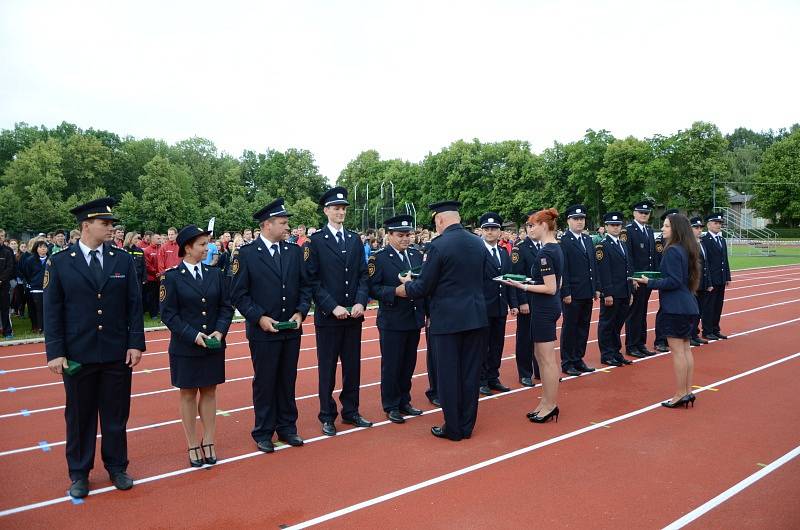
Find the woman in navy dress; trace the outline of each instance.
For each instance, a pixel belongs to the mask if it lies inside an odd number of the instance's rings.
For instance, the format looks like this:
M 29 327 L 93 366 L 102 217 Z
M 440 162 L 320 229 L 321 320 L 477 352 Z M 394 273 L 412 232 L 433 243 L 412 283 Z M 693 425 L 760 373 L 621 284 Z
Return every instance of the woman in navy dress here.
M 161 319 L 171 332 L 169 354 L 172 384 L 180 389 L 180 412 L 188 444 L 190 466 L 195 467 L 217 463 L 214 445 L 216 418 L 216 386 L 225 381 L 225 338 L 232 319 L 233 311 L 227 286 L 220 268 L 203 265 L 208 249 L 209 233 L 191 225 L 182 229 L 177 236 L 178 255 L 184 259 L 179 265 L 166 271 L 162 277 L 160 289 Z M 198 445 L 196 430 L 196 417 L 199 413 L 203 428 L 203 435 Z M 215 338 L 222 345 L 210 348 L 205 341 Z
M 542 245 L 530 272 L 533 285 L 526 284 L 515 281 L 503 282 L 532 294 L 531 299 L 531 334 L 534 345 L 534 354 L 540 370 L 543 390 L 542 398 L 536 408 L 526 415 L 530 421 L 536 423 L 544 423 L 554 418 L 556 422 L 560 411 L 557 402 L 560 368 L 560 362 L 555 353 L 556 323 L 561 314 L 561 304 L 558 293 L 560 289 L 563 266 L 563 254 L 556 238 L 556 220 L 559 216 L 557 209 L 552 208 L 536 212 L 528 218 L 531 237 Z
M 692 382 L 694 362 L 690 347 L 690 339 L 699 319 L 699 308 L 694 294 L 698 289 L 701 277 L 698 245 L 688 219 L 680 214 L 672 214 L 665 218 L 662 230 L 664 240 L 668 242 L 662 256 L 660 268 L 662 278 L 652 280 L 645 277 L 635 279 L 635 281 L 650 288 L 659 290 L 660 311 L 657 320 L 656 327 L 663 330 L 673 357 L 673 362 L 677 385 L 673 397 L 661 404 L 667 408 L 688 407 L 689 403 L 694 404 L 695 397 L 692 391 Z

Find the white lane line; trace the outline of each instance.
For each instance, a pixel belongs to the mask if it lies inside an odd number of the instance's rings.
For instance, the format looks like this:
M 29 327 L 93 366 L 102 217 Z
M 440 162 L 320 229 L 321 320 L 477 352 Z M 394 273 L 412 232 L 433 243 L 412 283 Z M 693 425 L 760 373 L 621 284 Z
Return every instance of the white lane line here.
M 633 417 L 661 407 L 659 402 L 619 416 L 538 443 L 428 480 L 336 511 L 287 528 L 297 529 L 309 527 L 406 494 L 530 452 Z M 696 394 L 756 373 L 800 356 L 800 351 L 782 358 L 697 389 Z M 70 501 L 69 495 L 16 507 L 0 511 L 1 517 Z M 134 481 L 135 484 L 143 484 L 198 471 L 204 468 L 184 468 Z M 228 463 L 265 455 L 259 450 L 218 461 L 215 467 Z M 313 443 L 360 431 L 367 430 L 362 428 L 354 428 L 339 432 L 335 437 L 320 436 L 306 441 L 306 443 Z M 90 496 L 116 491 L 113 485 L 91 491 Z M 524 387 L 508 393 L 494 395 L 493 398 L 531 389 Z M 375 424 L 372 428 L 389 424 L 389 420 Z M 276 451 L 285 450 L 291 446 L 282 445 L 276 448 Z M 427 410 L 423 415 L 437 412 L 442 409 Z M 406 417 L 411 420 L 416 417 Z
M 0 414 L 0 419 L 3 419 L 20 416 L 29 416 L 36 413 L 47 412 L 64 409 L 65 405 L 36 409 L 23 409 L 17 412 Z M 800 298 L 746 309 L 723 314 L 722 316 L 730 316 L 793 303 L 800 302 Z M 177 391 L 176 387 L 170 387 L 163 389 L 135 394 L 131 394 L 131 398 L 141 397 Z M 730 299 L 733 300 L 761 296 L 768 293 L 761 293 Z M 318 368 L 317 365 L 298 369 L 298 371 L 310 370 Z M 379 359 L 380 355 L 362 359 L 361 362 L 370 359 Z M 253 376 L 245 376 L 242 378 L 236 378 L 240 380 L 252 379 Z M 587 341 L 587 345 L 597 342 L 597 338 L 593 340 Z M 504 336 L 505 340 L 516 335 L 514 334 L 510 334 Z M 420 348 L 417 352 L 427 351 L 427 348 Z M 656 328 L 647 328 L 648 333 Z M 785 289 L 788 290 L 795 290 L 799 288 Z M 622 332 L 621 337 L 626 335 Z M 647 314 L 652 314 L 656 312 L 651 312 Z M 561 347 L 556 347 L 557 351 Z
M 666 526 L 663 530 L 677 530 L 684 527 L 731 498 L 800 455 L 800 445 L 790 451 L 763 468 L 747 477 L 733 486 L 677 520 Z
M 728 302 L 762 296 L 781 293 L 800 289 L 800 287 L 791 287 L 793 288 L 782 289 L 758 293 L 736 297 L 725 298 L 724 301 Z M 0 370 L 0 375 L 30 371 L 47 369 L 47 364 L 36 365 L 36 366 L 4 370 Z M 791 282 L 795 282 L 798 280 L 782 280 L 784 281 L 773 282 L 751 286 L 737 287 L 726 289 L 726 293 L 739 289 L 743 289 Z M 146 374 L 162 371 L 169 370 L 169 366 L 149 369 L 144 368 L 133 372 L 133 375 Z M 27 385 L 29 386 L 11 387 L 0 389 L 0 393 L 40 387 L 36 385 Z M 250 359 L 250 355 L 231 358 L 225 360 L 227 362 Z M 248 341 L 244 341 L 227 343 L 227 347 L 248 344 Z M 142 356 L 167 354 L 167 350 L 155 352 L 145 353 Z M 306 351 L 314 351 L 318 348 L 314 346 L 299 349 L 301 352 Z M 375 339 L 362 339 L 361 344 L 379 341 L 378 337 Z M 54 384 L 61 384 L 61 382 L 51 383 L 43 383 L 39 386 L 51 386 Z M 589 324 L 596 324 L 600 320 L 592 320 Z M 369 326 L 361 329 L 369 329 L 376 328 L 376 326 Z M 649 311 L 647 315 L 655 314 L 658 311 Z M 599 304 L 592 311 L 599 311 Z M 511 319 L 507 322 L 513 322 L 517 319 Z M 558 330 L 562 329 L 560 325 L 556 329 Z M 656 301 L 651 299 L 649 303 Z
M 771 274 L 755 278 L 751 278 L 743 281 L 756 281 L 800 274 L 800 266 L 798 266 L 797 271 L 784 274 Z M 726 292 L 739 289 L 746 289 L 781 283 L 787 283 L 795 280 L 785 280 L 760 284 L 731 287 L 727 288 Z M 45 355 L 44 351 L 0 356 L 0 360 L 24 357 Z M 146 340 L 147 344 L 170 341 L 169 337 Z M 143 356 L 161 355 L 167 353 L 166 349 L 165 351 L 150 352 L 145 352 Z M 649 299 L 648 303 L 653 303 L 658 302 L 657 292 Z M 245 333 L 244 328 L 230 331 L 229 335 L 236 333 Z M 315 333 L 304 333 L 301 337 L 311 336 L 315 336 Z M 377 317 L 377 313 L 374 315 L 365 316 L 365 320 Z M 247 341 L 241 342 L 229 343 L 229 345 L 246 344 Z M 377 307 L 369 307 L 367 311 L 377 311 Z M 378 326 L 366 326 L 361 329 L 372 329 Z M 738 276 L 734 275 L 733 281 L 734 285 L 737 281 Z M 599 306 L 595 306 L 592 311 L 599 311 Z M 777 268 L 783 266 L 773 266 Z M 751 269 L 741 269 L 745 271 Z M 309 325 L 313 326 L 313 322 Z
M 652 410 L 660 409 L 660 403 L 656 403 L 631 412 L 546 440 L 451 472 L 395 491 L 329 513 L 301 523 L 289 526 L 283 526 L 284 530 L 299 530 L 323 523 L 363 509 L 464 475 L 554 444 L 631 418 Z M 704 391 L 713 387 L 717 387 L 776 365 L 796 358 L 800 355 L 800 351 L 783 358 L 700 388 L 698 392 Z

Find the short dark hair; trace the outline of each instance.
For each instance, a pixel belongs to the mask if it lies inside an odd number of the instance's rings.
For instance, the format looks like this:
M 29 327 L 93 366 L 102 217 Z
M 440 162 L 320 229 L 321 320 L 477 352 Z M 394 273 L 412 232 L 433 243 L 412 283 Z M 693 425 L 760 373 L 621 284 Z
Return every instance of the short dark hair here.
M 42 246 L 47 247 L 47 243 L 43 240 L 37 240 L 29 250 L 35 257 L 39 247 Z

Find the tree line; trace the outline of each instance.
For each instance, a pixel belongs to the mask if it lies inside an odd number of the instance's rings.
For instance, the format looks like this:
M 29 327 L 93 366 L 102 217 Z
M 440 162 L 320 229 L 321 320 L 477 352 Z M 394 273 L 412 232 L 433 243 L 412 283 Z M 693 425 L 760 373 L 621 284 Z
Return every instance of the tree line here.
M 759 214 L 789 227 L 800 223 L 800 124 L 777 131 L 753 131 L 742 127 L 725 136 L 713 123 L 698 122 L 669 136 L 615 138 L 608 130 L 588 130 L 582 139 L 564 144 L 558 142 L 536 154 L 527 141 L 511 140 L 491 143 L 459 140 L 419 161 L 383 160 L 375 149 L 359 153 L 341 172 L 336 182 L 365 198 L 367 186 L 371 193 L 366 212 L 378 212 L 387 204 L 388 182 L 394 183 L 394 204 L 399 213 L 406 202 L 417 206 L 419 223 L 427 222 L 426 204 L 445 198 L 459 199 L 464 205 L 462 213 L 467 223 L 474 223 L 481 214 L 493 208 L 510 221 L 521 221 L 529 208 L 551 206 L 562 210 L 571 203 L 584 203 L 596 223 L 607 210 L 627 211 L 632 203 L 646 196 L 661 206 L 703 213 L 728 202 L 727 189 L 756 195 L 751 204 Z M 285 196 L 295 224 L 318 225 L 322 220 L 316 202 L 329 183 L 320 173 L 311 151 L 304 149 L 245 151 L 238 158 L 219 151 L 211 140 L 194 137 L 171 145 L 159 139 L 123 137 L 109 131 L 86 129 L 65 122 L 53 128 L 19 123 L 0 132 L 0 226 L 12 232 L 50 230 L 74 226 L 68 209 L 93 198 L 108 195 L 121 199 L 117 211 L 128 229 L 163 231 L 169 226 L 202 223 L 215 216 L 218 228 L 236 230 L 253 225 L 251 213 L 276 197 Z M 352 215 L 351 226 L 360 229 L 358 215 Z M 384 197 L 380 197 L 381 184 L 385 184 Z

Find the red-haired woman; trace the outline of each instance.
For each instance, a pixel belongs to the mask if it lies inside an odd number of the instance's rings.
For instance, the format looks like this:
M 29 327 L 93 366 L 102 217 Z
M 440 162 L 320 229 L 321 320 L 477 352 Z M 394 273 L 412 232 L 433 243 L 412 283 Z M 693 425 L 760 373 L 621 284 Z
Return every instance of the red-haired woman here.
M 544 423 L 552 419 L 557 420 L 559 413 L 557 401 L 560 367 L 560 362 L 555 353 L 556 323 L 561 314 L 561 305 L 559 294 L 564 258 L 559 244 L 556 239 L 556 220 L 559 214 L 556 209 L 552 208 L 536 212 L 529 217 L 530 235 L 542 246 L 530 271 L 530 276 L 533 281 L 533 285 L 512 281 L 506 283 L 531 294 L 531 333 L 534 346 L 534 354 L 540 369 L 543 391 L 542 398 L 536 408 L 526 415 L 530 421 L 536 423 Z

